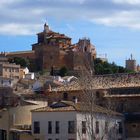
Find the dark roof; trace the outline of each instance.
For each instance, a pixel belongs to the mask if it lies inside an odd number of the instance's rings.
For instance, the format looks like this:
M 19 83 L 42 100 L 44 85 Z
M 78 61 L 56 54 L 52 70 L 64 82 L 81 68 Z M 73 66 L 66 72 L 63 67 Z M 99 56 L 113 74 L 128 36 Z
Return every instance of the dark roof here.
M 89 112 L 91 111 L 90 107 L 91 109 L 91 106 L 90 106 L 85 103 L 79 102 L 75 103 L 71 101 L 60 101 L 58 102 L 52 104 L 52 105 L 36 109 L 32 110 L 34 112 L 67 112 L 71 111 L 82 112 Z M 109 110 L 105 108 L 95 105 L 93 105 L 93 108 L 92 108 L 94 113 L 98 113 L 109 114 L 113 115 L 122 116 L 122 114 L 117 112 L 115 112 L 111 110 Z

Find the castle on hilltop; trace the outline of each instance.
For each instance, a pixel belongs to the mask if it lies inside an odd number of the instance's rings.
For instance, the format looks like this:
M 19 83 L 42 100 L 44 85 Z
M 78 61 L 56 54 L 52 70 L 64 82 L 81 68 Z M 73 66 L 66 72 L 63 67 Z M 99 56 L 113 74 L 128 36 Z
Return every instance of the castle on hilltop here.
M 63 67 L 65 67 L 70 70 L 73 71 L 77 71 L 81 69 L 86 64 L 91 65 L 94 58 L 95 60 L 96 56 L 96 53 L 95 46 L 92 45 L 90 41 L 90 39 L 85 38 L 79 39 L 78 43 L 74 44 L 71 43 L 71 38 L 63 34 L 58 33 L 51 30 L 50 31 L 49 25 L 45 23 L 44 26 L 44 30 L 41 32 L 37 34 L 37 43 L 36 43 L 32 45 L 32 49 L 31 51 L 27 51 L 17 52 L 7 54 L 8 57 L 21 57 L 30 59 L 34 61 L 36 66 L 36 70 L 45 70 L 43 69 L 50 71 L 53 69 L 54 70 L 58 70 Z

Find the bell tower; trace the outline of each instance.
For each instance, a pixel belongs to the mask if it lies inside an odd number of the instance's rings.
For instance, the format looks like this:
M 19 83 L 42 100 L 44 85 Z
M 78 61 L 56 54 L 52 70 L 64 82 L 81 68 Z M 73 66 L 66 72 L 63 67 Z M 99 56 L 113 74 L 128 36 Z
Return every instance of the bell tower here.
M 49 26 L 46 22 L 44 25 L 44 32 L 47 33 L 50 31 Z

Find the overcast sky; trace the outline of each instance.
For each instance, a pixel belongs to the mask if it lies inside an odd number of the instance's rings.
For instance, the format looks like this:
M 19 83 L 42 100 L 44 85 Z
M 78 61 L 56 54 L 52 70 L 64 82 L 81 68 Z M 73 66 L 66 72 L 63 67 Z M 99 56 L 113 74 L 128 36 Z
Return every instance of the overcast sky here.
M 59 32 L 64 33 L 72 38 L 73 43 L 77 42 L 79 38 L 86 37 L 90 38 L 92 43 L 96 46 L 97 54 L 103 57 L 103 54 L 107 54 L 107 56 L 110 62 L 114 62 L 120 65 L 124 65 L 125 59 L 130 57 L 131 52 L 139 64 L 140 62 L 140 49 L 139 45 L 140 39 L 140 0 L 0 0 L 0 40 L 1 44 L 0 47 L 0 51 L 8 51 L 31 50 L 31 44 L 36 43 L 36 33 L 43 30 L 43 25 L 47 20 L 52 30 Z

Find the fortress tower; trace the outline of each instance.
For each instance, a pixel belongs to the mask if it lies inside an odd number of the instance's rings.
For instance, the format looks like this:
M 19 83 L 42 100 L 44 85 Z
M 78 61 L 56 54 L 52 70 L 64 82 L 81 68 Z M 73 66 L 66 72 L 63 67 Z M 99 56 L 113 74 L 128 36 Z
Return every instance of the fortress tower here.
M 136 61 L 137 60 L 133 59 L 132 53 L 129 59 L 125 61 L 126 65 L 126 69 L 134 71 L 137 71 Z
M 45 23 L 43 32 L 38 33 L 37 36 L 38 40 L 37 43 L 33 44 L 31 49 L 35 51 L 35 54 L 37 70 L 41 70 L 45 69 L 50 71 L 52 68 L 56 70 L 59 70 L 61 67 L 66 66 L 68 68 L 70 67 L 67 65 L 71 63 L 66 62 L 66 58 L 67 52 L 64 50 L 68 50 L 70 48 L 71 44 L 71 38 L 66 36 L 63 34 L 58 33 L 51 30 L 50 31 L 49 25 Z

